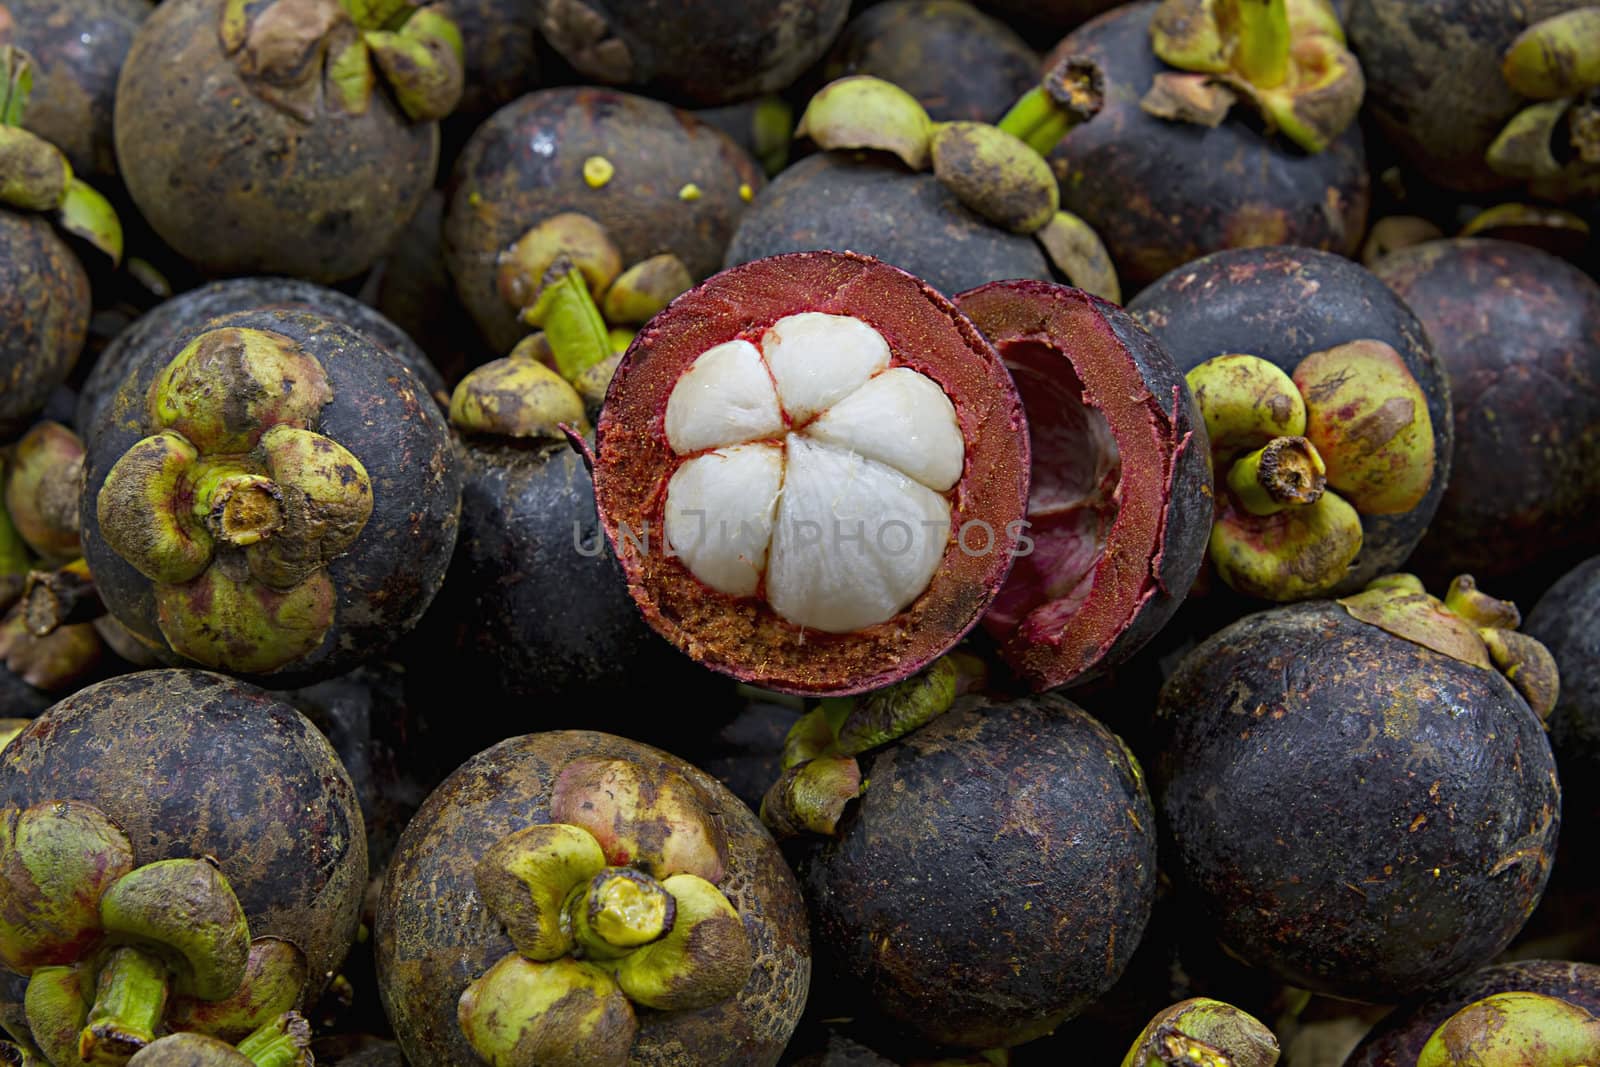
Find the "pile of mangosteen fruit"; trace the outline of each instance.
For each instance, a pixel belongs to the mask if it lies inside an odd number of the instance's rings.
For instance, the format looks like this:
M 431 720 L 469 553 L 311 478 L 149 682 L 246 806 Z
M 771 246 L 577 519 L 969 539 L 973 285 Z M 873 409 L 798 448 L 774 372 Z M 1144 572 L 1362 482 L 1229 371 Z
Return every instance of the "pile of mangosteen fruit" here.
M 1596 1067 L 1600 1055 L 1600 363 L 1600 6 L 1569 0 L 0 0 L 0 1063 L 31 1067 L 1033 1067 Z

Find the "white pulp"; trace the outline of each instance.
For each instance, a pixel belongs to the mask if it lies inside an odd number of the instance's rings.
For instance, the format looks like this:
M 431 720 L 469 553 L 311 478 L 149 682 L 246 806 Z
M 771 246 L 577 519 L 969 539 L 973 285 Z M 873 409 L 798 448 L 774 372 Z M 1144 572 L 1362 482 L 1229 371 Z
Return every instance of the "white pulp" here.
M 764 577 L 767 602 L 779 616 L 798 626 L 833 633 L 851 632 L 892 619 L 927 588 L 950 540 L 950 505 L 945 496 L 961 477 L 965 448 L 952 404 L 935 381 L 909 368 L 889 368 L 889 346 L 873 327 L 851 317 L 806 312 L 784 318 L 764 333 L 759 348 L 745 341 L 728 342 L 703 352 L 674 388 L 664 413 L 668 444 L 686 459 L 667 484 L 666 540 L 698 580 L 733 597 L 755 595 Z

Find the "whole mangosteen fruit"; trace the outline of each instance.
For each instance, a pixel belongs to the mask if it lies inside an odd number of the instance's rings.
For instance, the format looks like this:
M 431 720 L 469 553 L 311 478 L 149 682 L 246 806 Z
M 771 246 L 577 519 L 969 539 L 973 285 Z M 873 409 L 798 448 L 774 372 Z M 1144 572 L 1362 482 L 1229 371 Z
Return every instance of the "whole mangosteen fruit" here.
M 1560 817 L 1560 791 L 1543 722 L 1515 684 L 1530 672 L 1552 678 L 1547 651 L 1513 629 L 1516 608 L 1478 594 L 1470 579 L 1458 579 L 1444 604 L 1425 593 L 1418 579 L 1400 574 L 1379 580 L 1357 596 L 1277 608 L 1246 617 L 1211 637 L 1188 656 L 1162 690 L 1158 710 L 1165 737 L 1153 770 L 1156 798 L 1173 842 L 1174 872 L 1230 953 L 1294 986 L 1347 998 L 1383 1002 L 1433 988 L 1486 963 L 1512 940 L 1538 902 L 1551 869 Z
M 54 882 L 10 875 L 18 908 L 42 897 L 54 919 L 7 929 L 7 968 L 33 974 L 29 1018 L 36 1023 L 36 996 L 64 995 L 102 962 L 129 981 L 111 986 L 128 993 L 122 1004 L 150 1010 L 163 1027 L 228 1031 L 253 1009 L 233 995 L 243 978 L 279 1011 L 313 1001 L 339 966 L 355 937 L 367 874 L 365 834 L 353 787 L 331 746 L 305 718 L 267 694 L 223 676 L 187 670 L 155 670 L 123 675 L 81 690 L 34 720 L 0 753 L 0 806 L 11 814 L 8 864 L 27 863 L 31 839 L 62 849 L 89 845 L 84 861 L 53 867 Z M 92 956 L 106 934 L 113 945 L 150 944 L 172 967 L 139 977 L 138 957 L 115 964 Z M 149 876 L 125 889 L 115 909 L 107 884 L 127 872 Z M 191 910 L 172 914 L 173 898 L 188 899 Z M 161 1011 L 168 978 L 175 994 Z M 213 1017 L 225 1010 L 235 1012 L 231 1022 Z
M 131 197 L 159 236 L 192 263 L 211 273 L 281 273 L 325 283 L 352 277 L 372 265 L 402 231 L 434 180 L 439 150 L 438 119 L 452 111 L 462 92 L 461 37 L 453 22 L 435 9 L 392 4 L 343 4 L 336 0 L 181 0 L 160 5 L 135 36 L 117 85 L 114 126 L 118 160 Z
M 1076 289 L 1045 282 L 1007 280 L 962 293 L 954 301 L 996 348 L 1011 373 L 1028 416 L 1032 465 L 1027 528 L 1032 550 L 1020 557 L 983 623 L 1009 665 L 1037 690 L 1086 679 L 1127 659 L 1155 635 L 1181 604 L 1204 561 L 1212 510 L 1212 486 L 1206 437 L 1183 376 L 1158 342 L 1121 308 Z
M 1362 139 L 1347 99 L 1326 113 L 1338 119 L 1315 134 L 1317 146 L 1309 151 L 1280 134 L 1265 133 L 1253 115 L 1208 113 L 1204 122 L 1153 115 L 1142 103 L 1153 85 L 1167 79 L 1181 91 L 1194 86 L 1211 95 L 1202 79 L 1221 76 L 1232 89 L 1267 102 L 1279 91 L 1256 87 L 1263 74 L 1235 70 L 1226 63 L 1189 65 L 1184 75 L 1165 65 L 1152 46 L 1152 32 L 1165 26 L 1179 30 L 1208 24 L 1198 5 L 1172 0 L 1124 4 L 1073 31 L 1045 58 L 1046 65 L 1066 55 L 1097 62 L 1106 76 L 1106 104 L 1099 114 L 1070 133 L 1050 154 L 1060 184 L 1062 208 L 1083 218 L 1103 238 L 1126 289 L 1133 292 L 1184 263 L 1222 249 L 1289 243 L 1354 255 L 1364 235 L 1370 192 Z M 1315 55 L 1343 53 L 1337 22 L 1300 25 L 1313 4 L 1286 14 L 1282 3 L 1231 5 L 1273 11 L 1290 21 L 1281 42 L 1325 42 Z M 1296 97 L 1283 93 L 1272 121 L 1289 131 L 1296 129 Z M 1295 86 L 1319 86 L 1323 72 L 1291 79 Z M 1353 98 L 1359 102 L 1359 76 Z
M 1564 575 L 1541 597 L 1527 617 L 1524 630 L 1547 647 L 1556 660 L 1560 679 L 1559 697 L 1550 717 L 1550 740 L 1561 767 L 1568 811 L 1578 815 L 1600 809 L 1600 799 L 1593 784 L 1600 769 L 1600 556 L 1592 557 Z
M 1450 385 L 1421 322 L 1373 273 L 1342 257 L 1306 248 L 1275 247 L 1217 252 L 1171 272 L 1131 300 L 1128 310 L 1167 350 L 1188 379 L 1208 428 L 1217 485 L 1217 514 L 1210 559 L 1223 578 L 1248 596 L 1285 600 L 1352 591 L 1402 563 L 1416 546 L 1446 491 L 1453 437 Z
M 1452 480 L 1417 552 L 1415 566 L 1428 577 L 1464 570 L 1521 581 L 1536 591 L 1593 549 L 1600 537 L 1600 285 L 1564 260 L 1528 246 L 1495 240 L 1459 239 L 1422 244 L 1396 252 L 1377 262 L 1376 273 L 1408 305 L 1426 329 L 1451 384 L 1455 437 Z
M 291 686 L 338 674 L 379 651 L 415 625 L 441 585 L 456 538 L 461 478 L 443 415 L 402 361 L 355 329 L 292 306 L 228 314 L 178 332 L 159 354 L 137 362 L 105 410 L 89 450 L 80 507 L 85 555 L 108 610 L 160 655 Z
M 827 694 L 865 691 L 911 675 L 955 644 L 979 619 L 998 591 L 1020 545 L 1028 484 L 1028 444 L 1021 402 L 999 356 L 963 314 L 926 284 L 880 261 L 853 253 L 813 252 L 778 256 L 729 269 L 676 299 L 638 334 L 613 376 L 595 435 L 595 494 L 602 524 L 645 619 L 673 644 L 707 666 L 768 689 Z
M 506 740 L 468 761 L 439 787 L 404 833 L 382 889 L 375 929 L 380 988 L 402 1049 L 414 1067 L 456 1067 L 479 1062 L 547 1062 L 510 1057 L 513 1044 L 548 1062 L 608 1064 L 775 1065 L 800 1017 L 811 976 L 803 900 L 782 856 L 754 815 L 710 777 L 665 752 L 611 735 L 577 731 L 534 734 Z

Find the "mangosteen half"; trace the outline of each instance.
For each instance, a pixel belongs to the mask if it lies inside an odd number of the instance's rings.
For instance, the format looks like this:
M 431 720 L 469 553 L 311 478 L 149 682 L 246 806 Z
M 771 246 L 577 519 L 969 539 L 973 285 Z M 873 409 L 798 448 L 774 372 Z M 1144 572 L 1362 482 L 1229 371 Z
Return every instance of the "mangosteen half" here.
M 644 617 L 661 635 L 706 666 L 769 689 L 816 693 L 861 692 L 909 676 L 952 646 L 976 623 L 995 596 L 1020 545 L 1028 484 L 1028 444 L 1021 402 L 1000 358 L 961 312 L 924 283 L 880 261 L 851 253 L 811 252 L 774 257 L 726 270 L 675 300 L 638 333 L 611 381 L 596 433 L 595 491 L 601 522 Z
M 1032 468 L 1027 535 L 1030 543 L 982 622 L 1008 663 L 1036 690 L 1087 679 L 1131 656 L 1161 628 L 1184 599 L 1204 560 L 1212 509 L 1212 485 L 1204 432 L 1183 377 L 1159 344 L 1121 308 L 1079 290 L 1043 281 L 998 282 L 961 294 L 954 301 L 994 345 L 1013 378 L 1028 416 Z
M 804 906 L 792 875 L 755 815 L 712 779 L 672 755 L 622 738 L 593 732 L 555 732 L 511 738 L 472 758 L 438 788 L 403 834 L 378 903 L 376 942 L 381 993 L 405 1056 L 416 1067 L 457 1067 L 478 1062 L 507 1062 L 513 1044 L 542 1061 L 620 1066 L 630 1062 L 709 1067 L 776 1064 L 801 1015 L 811 970 Z
M 1228 952 L 1296 987 L 1352 999 L 1385 1002 L 1431 989 L 1486 963 L 1511 941 L 1538 903 L 1551 868 L 1560 818 L 1560 789 L 1543 722 L 1514 683 L 1523 672 L 1505 654 L 1515 646 L 1548 668 L 1548 653 L 1514 630 L 1515 608 L 1478 594 L 1469 579 L 1460 579 L 1442 604 L 1410 576 L 1390 576 L 1351 598 L 1303 603 L 1250 615 L 1209 638 L 1187 657 L 1162 690 L 1158 710 L 1165 736 L 1153 773 L 1157 801 L 1171 835 L 1174 870 Z
M 349 326 L 294 308 L 267 308 L 219 317 L 176 334 L 160 354 L 137 362 L 105 410 L 89 450 L 80 507 L 85 555 L 108 610 L 168 662 L 193 662 L 289 686 L 334 676 L 387 646 L 416 624 L 442 583 L 456 536 L 460 496 L 460 471 L 441 411 L 399 359 Z

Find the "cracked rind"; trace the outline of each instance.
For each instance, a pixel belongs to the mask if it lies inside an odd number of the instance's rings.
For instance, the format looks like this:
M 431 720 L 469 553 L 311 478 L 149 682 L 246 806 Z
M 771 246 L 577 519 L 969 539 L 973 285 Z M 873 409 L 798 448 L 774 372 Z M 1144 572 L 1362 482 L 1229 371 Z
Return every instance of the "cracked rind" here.
M 1036 605 L 1013 632 L 1002 637 L 1002 656 L 1036 689 L 1088 681 L 1129 658 L 1162 628 L 1181 604 L 1204 562 L 1211 521 L 1213 484 L 1204 426 L 1183 375 L 1159 343 L 1121 308 L 1076 289 L 1041 281 L 997 282 L 956 296 L 956 302 L 1006 358 L 1010 345 L 1039 342 L 1050 346 L 1048 356 L 1069 361 L 1097 411 L 1107 417 L 1121 457 L 1120 502 L 1104 554 L 1095 565 L 1097 589 L 1102 579 L 1121 579 L 1112 598 L 1092 593 L 1083 606 L 1062 623 L 1042 629 L 1029 621 L 1049 612 L 1049 604 Z M 1025 558 L 1018 561 L 1007 584 L 1037 579 Z
M 1543 726 L 1505 679 L 1357 621 L 1335 603 L 1318 601 L 1257 613 L 1220 632 L 1191 652 L 1161 692 L 1158 713 L 1163 742 L 1152 772 L 1158 803 L 1173 831 L 1173 863 L 1231 952 L 1294 986 L 1348 998 L 1384 1002 L 1448 980 L 1484 964 L 1511 941 L 1536 906 L 1549 874 L 1560 820 L 1560 791 Z
M 1370 579 L 1398 569 L 1419 542 L 1446 491 L 1454 436 L 1449 378 L 1420 321 L 1373 273 L 1339 256 L 1304 248 L 1272 247 L 1215 253 L 1171 272 L 1132 299 L 1127 310 L 1168 349 L 1178 367 L 1186 371 L 1217 355 L 1245 352 L 1266 359 L 1290 375 L 1306 355 L 1365 338 L 1393 346 L 1424 393 L 1434 436 L 1435 471 L 1432 483 L 1419 505 L 1400 515 L 1362 515 L 1363 545 L 1347 577 L 1330 591 L 1334 596 L 1360 591 Z M 1468 568 L 1455 568 L 1444 580 Z
M 659 750 L 615 736 L 583 731 L 531 734 L 506 740 L 466 762 L 429 797 L 403 835 L 379 897 L 376 940 L 380 992 L 407 1059 L 416 1067 L 455 1067 L 477 1061 L 456 1024 L 456 1002 L 466 985 L 513 949 L 510 941 L 476 895 L 473 871 L 480 857 L 499 839 L 526 826 L 553 821 L 549 805 L 552 786 L 563 765 L 585 757 L 631 760 L 676 771 L 704 796 L 727 837 L 729 864 L 720 887 L 743 920 L 758 962 L 749 980 L 733 1000 L 694 1012 L 639 1012 L 639 1031 L 629 1062 L 644 1067 L 774 1067 L 803 1011 L 811 973 L 809 938 L 803 902 L 788 866 L 754 815 L 708 775 Z
M 1022 408 L 1009 375 L 989 344 L 953 305 L 918 279 L 868 256 L 820 251 L 780 256 L 729 269 L 676 300 L 638 335 L 612 380 L 596 434 L 596 498 L 603 527 L 647 623 L 703 665 L 765 687 L 793 692 L 841 695 L 867 691 L 907 677 L 947 650 L 976 624 L 1010 569 L 1027 498 L 1029 454 Z M 932 379 L 952 401 L 967 450 L 962 477 L 950 493 L 952 533 L 935 576 L 909 607 L 885 622 L 843 635 L 804 631 L 782 620 L 764 600 L 736 599 L 711 592 L 666 552 L 662 512 L 667 481 L 679 465 L 662 428 L 667 399 L 685 372 L 708 348 L 740 338 L 754 340 L 781 318 L 800 311 L 855 316 L 887 340 L 894 366 L 908 367 Z M 966 551 L 956 531 L 975 519 L 988 523 L 993 544 L 985 551 L 977 529 Z
M 98 524 L 97 497 L 112 467 L 147 431 L 145 401 L 151 384 L 183 346 L 207 330 L 228 327 L 268 330 L 287 336 L 323 367 L 335 398 L 318 412 L 315 431 L 347 448 L 366 469 L 374 507 L 357 541 L 325 566 L 338 600 L 333 624 L 310 652 L 258 677 L 284 689 L 343 672 L 400 637 L 417 623 L 443 581 L 456 539 L 461 478 L 448 427 L 437 405 L 396 358 L 349 327 L 298 308 L 268 308 L 223 316 L 199 326 L 175 329 L 161 353 L 131 364 L 128 378 L 102 411 L 90 444 L 80 511 L 84 552 L 109 610 L 138 635 L 163 650 L 156 586 L 110 549 Z M 176 666 L 184 662 L 168 650 L 164 660 Z
M 1169 70 L 1151 52 L 1147 27 L 1158 4 L 1153 1 L 1123 5 L 1074 31 L 1045 59 L 1046 66 L 1068 54 L 1098 62 L 1105 76 L 1105 105 L 1098 115 L 1069 134 L 1048 156 L 1061 187 L 1061 208 L 1080 216 L 1094 228 L 1110 251 L 1126 291 L 1132 292 L 1187 262 L 1220 249 L 1277 244 L 1303 245 L 1352 256 L 1360 247 L 1371 197 L 1360 128 L 1350 127 L 1322 153 L 1311 156 L 1255 129 L 1248 120 L 1234 116 L 1213 129 L 1159 119 L 1142 111 L 1139 102 L 1156 74 Z
M 1049 1032 L 1108 990 L 1126 966 L 1146 926 L 1155 894 L 1155 821 L 1141 774 L 1116 735 L 1064 697 L 1048 694 L 987 707 L 970 698 L 908 737 L 861 758 L 868 787 L 840 822 L 838 837 L 815 845 L 797 865 L 813 911 L 815 942 L 837 980 L 826 996 L 859 1012 L 865 1004 L 928 1041 L 979 1048 L 1014 1045 Z M 1020 946 L 1026 946 L 1026 964 L 1018 968 Z
M 91 309 L 89 280 L 82 263 L 45 217 L 0 207 L 0 246 L 6 253 L 0 260 L 0 440 L 8 440 L 22 433 L 45 405 L 54 389 L 68 378 L 83 348 Z
M 0 752 L 0 805 L 26 806 L 54 799 L 76 799 L 95 805 L 129 834 L 136 866 L 166 859 L 214 856 L 244 910 L 252 935 L 283 937 L 304 949 L 310 974 L 304 1002 L 313 1003 L 354 942 L 368 873 L 365 832 L 353 785 L 331 746 L 307 719 L 262 691 L 220 675 L 189 670 L 151 670 L 120 676 L 84 689 L 53 706 Z

